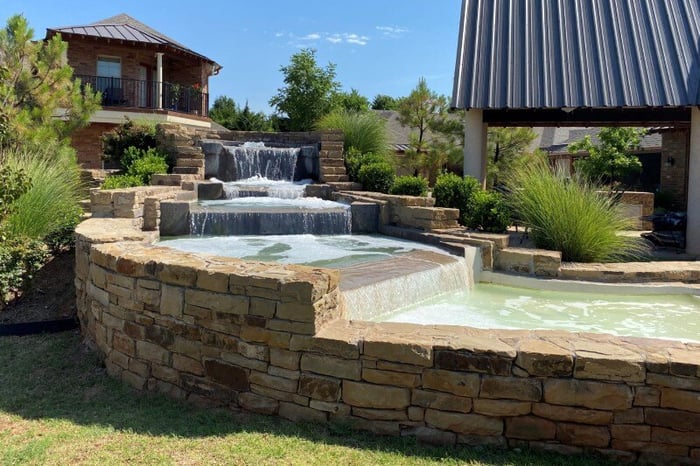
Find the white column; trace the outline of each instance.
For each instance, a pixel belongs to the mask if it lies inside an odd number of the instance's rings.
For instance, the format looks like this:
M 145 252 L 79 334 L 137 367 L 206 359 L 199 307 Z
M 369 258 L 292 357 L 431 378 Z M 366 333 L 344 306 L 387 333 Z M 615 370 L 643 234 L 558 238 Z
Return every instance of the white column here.
M 464 127 L 465 131 L 464 152 L 463 168 L 465 176 L 471 176 L 485 184 L 487 164 L 487 133 L 488 125 L 483 122 L 483 111 L 478 109 L 473 109 L 466 112 Z
M 157 87 L 157 108 L 162 110 L 163 106 L 163 53 L 159 52 L 155 54 L 157 59 L 156 73 Z
M 700 255 L 700 109 L 693 107 L 691 111 L 691 121 L 689 151 L 688 174 L 687 220 L 686 239 L 686 251 L 690 254 L 695 254 Z

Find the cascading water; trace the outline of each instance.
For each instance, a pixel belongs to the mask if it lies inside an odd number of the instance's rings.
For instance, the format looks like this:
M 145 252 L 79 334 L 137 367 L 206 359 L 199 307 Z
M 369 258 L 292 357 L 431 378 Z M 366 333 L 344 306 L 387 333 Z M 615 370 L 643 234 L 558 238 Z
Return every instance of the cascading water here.
M 350 234 L 351 228 L 350 206 L 339 203 L 312 198 L 287 199 L 268 197 L 244 197 L 231 200 L 207 201 L 190 207 L 190 234 L 195 236 L 212 235 L 273 235 L 313 233 L 323 235 Z
M 301 148 L 281 148 L 267 147 L 262 143 L 255 143 L 247 142 L 240 146 L 224 146 L 228 153 L 236 174 L 235 180 L 243 180 L 258 177 L 263 177 L 269 180 L 276 180 L 293 181 L 298 156 Z
M 267 147 L 261 142 L 254 143 L 248 142 L 238 146 L 223 146 L 228 156 L 226 165 L 234 168 L 234 181 L 223 182 L 215 178 L 210 180 L 223 183 L 224 200 L 204 201 L 189 208 L 190 235 L 257 235 L 302 234 L 310 233 L 324 235 L 350 234 L 351 230 L 350 208 L 346 205 L 314 198 L 305 198 L 305 188 L 312 180 L 293 181 L 301 148 L 279 148 Z
M 411 305 L 437 295 L 460 291 L 467 291 L 474 283 L 465 259 L 428 251 L 415 251 L 404 255 L 376 263 L 359 265 L 343 269 L 341 288 L 347 314 L 350 318 L 360 320 L 377 320 L 397 309 Z

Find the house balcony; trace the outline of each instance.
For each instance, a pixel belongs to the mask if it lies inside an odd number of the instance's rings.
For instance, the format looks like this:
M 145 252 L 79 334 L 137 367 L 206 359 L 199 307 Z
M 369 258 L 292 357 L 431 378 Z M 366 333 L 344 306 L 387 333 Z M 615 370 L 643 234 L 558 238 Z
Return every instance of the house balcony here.
M 102 96 L 102 105 L 104 109 L 110 110 L 114 107 L 128 108 L 132 110 L 159 110 L 170 111 L 206 117 L 208 116 L 208 93 L 202 92 L 193 86 L 176 83 L 140 80 L 83 75 L 74 75 L 84 84 L 90 84 L 94 90 L 101 92 Z M 159 97 L 160 84 L 162 84 L 162 101 Z

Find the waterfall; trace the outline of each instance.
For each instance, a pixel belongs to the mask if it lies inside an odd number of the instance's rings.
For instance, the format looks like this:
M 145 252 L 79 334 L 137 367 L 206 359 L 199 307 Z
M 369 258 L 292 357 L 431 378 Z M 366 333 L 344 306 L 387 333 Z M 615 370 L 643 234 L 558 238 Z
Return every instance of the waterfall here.
M 365 320 L 375 320 L 379 317 L 402 307 L 409 306 L 437 295 L 470 288 L 473 284 L 467 261 L 463 258 L 426 251 L 415 251 L 389 260 L 349 267 L 342 270 L 341 289 L 347 315 L 350 319 Z
M 225 204 L 209 206 L 191 206 L 189 216 L 190 234 L 195 236 L 224 235 L 279 235 L 302 234 L 334 235 L 351 233 L 351 212 L 349 206 L 316 199 L 303 200 L 293 199 L 289 200 L 263 197 L 264 198 L 246 198 L 249 200 L 262 202 L 249 202 L 238 204 Z M 313 206 L 320 201 L 329 203 L 320 208 Z M 246 199 L 241 197 L 240 202 Z
M 300 152 L 300 148 L 278 148 L 266 147 L 260 143 L 247 143 L 240 146 L 225 146 L 235 171 L 235 180 L 241 180 L 256 177 L 263 177 L 272 180 L 278 180 L 293 181 L 298 156 Z

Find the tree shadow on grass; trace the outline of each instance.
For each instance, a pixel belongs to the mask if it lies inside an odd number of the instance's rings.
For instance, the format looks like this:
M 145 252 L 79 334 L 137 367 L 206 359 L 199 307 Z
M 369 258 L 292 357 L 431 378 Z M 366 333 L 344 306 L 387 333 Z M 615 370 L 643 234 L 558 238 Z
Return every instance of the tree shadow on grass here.
M 390 452 L 425 460 L 467 462 L 476 460 L 496 465 L 533 465 L 610 464 L 596 458 L 574 458 L 545 453 L 502 451 L 478 447 L 441 447 L 419 444 L 412 438 L 384 437 L 352 430 L 341 425 L 323 425 L 290 422 L 275 417 L 238 413 L 222 409 L 201 408 L 188 403 L 169 399 L 163 396 L 138 392 L 109 377 L 100 365 L 98 355 L 81 344 L 81 336 L 76 332 L 26 337 L 0 337 L 0 412 L 18 415 L 28 420 L 65 419 L 79 425 L 111 427 L 116 430 L 156 436 L 173 436 L 185 438 L 201 438 L 249 432 L 285 437 L 298 437 L 309 441 L 371 451 Z

